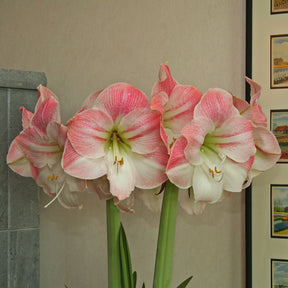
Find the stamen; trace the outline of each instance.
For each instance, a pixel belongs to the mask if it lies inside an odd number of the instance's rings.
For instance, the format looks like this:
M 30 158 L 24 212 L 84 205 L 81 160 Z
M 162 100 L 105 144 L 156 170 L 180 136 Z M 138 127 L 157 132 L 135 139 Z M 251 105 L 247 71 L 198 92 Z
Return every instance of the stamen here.
M 171 149 L 177 139 L 174 137 L 173 138 L 173 139 L 169 146 L 170 150 Z
M 52 204 L 59 196 L 63 190 L 65 185 L 65 181 L 62 186 L 59 191 L 58 191 L 56 195 L 49 203 L 44 206 L 44 208 L 46 208 Z
M 210 168 L 209 167 L 209 172 L 214 180 L 218 182 L 221 182 L 223 178 L 223 173 L 220 169 L 219 171 L 215 165 L 214 170 Z

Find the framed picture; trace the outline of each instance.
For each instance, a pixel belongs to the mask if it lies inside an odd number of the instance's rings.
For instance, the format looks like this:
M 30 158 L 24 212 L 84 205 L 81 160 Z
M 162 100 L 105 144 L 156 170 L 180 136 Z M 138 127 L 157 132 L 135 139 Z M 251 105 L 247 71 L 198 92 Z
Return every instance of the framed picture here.
M 271 14 L 286 13 L 288 12 L 288 0 L 271 0 Z
M 272 259 L 271 260 L 271 288 L 277 288 L 284 287 L 282 288 L 288 287 L 288 260 Z
M 288 238 L 288 185 L 277 185 L 271 184 L 270 189 L 270 193 L 271 215 L 271 237 L 274 238 Z
M 280 146 L 281 150 L 281 156 L 278 162 L 279 163 L 288 163 L 288 111 L 287 109 L 285 110 L 271 110 L 270 113 L 270 128 L 273 133 L 276 137 Z
M 286 35 L 272 35 L 270 39 L 270 68 L 271 66 L 270 73 L 270 85 L 271 89 L 276 88 L 288 88 L 288 34 L 284 34 Z

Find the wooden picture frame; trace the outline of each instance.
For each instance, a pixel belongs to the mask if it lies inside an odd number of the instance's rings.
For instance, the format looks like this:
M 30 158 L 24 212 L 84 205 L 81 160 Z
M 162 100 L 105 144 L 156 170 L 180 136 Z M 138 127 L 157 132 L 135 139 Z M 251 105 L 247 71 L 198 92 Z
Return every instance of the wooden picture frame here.
M 282 34 L 278 35 L 271 35 L 270 38 L 270 85 L 271 89 L 280 88 L 288 88 L 288 34 Z
M 281 157 L 278 162 L 279 163 L 288 163 L 288 109 L 279 109 L 277 110 L 271 110 L 270 113 L 270 129 L 276 137 L 278 141 L 279 145 L 281 149 Z
M 271 14 L 288 13 L 288 0 L 271 0 Z
M 270 187 L 270 199 L 271 229 L 271 238 L 288 238 L 288 185 L 275 184 L 271 184 Z

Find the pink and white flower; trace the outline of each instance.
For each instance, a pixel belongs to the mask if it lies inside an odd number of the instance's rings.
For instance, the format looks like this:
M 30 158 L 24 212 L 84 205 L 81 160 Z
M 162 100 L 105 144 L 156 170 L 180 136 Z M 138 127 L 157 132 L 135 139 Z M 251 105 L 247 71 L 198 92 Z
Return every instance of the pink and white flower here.
M 12 170 L 20 175 L 33 178 L 40 187 L 47 193 L 58 199 L 61 204 L 68 208 L 80 206 L 77 195 L 77 192 L 84 190 L 86 186 L 85 180 L 77 179 L 65 173 L 61 166 L 61 160 L 67 135 L 68 128 L 61 123 L 59 103 L 55 95 L 50 90 L 42 86 L 38 86 L 38 101 L 36 105 L 34 114 L 22 107 L 22 120 L 23 130 L 13 141 L 10 146 L 7 156 L 7 163 Z
M 84 108 L 69 121 L 69 128 L 67 141 L 63 156 L 62 164 L 66 172 L 73 176 L 84 179 L 98 179 L 106 174 L 109 181 L 111 194 L 121 200 L 128 198 L 135 187 L 146 189 L 154 188 L 162 184 L 167 178 L 165 173 L 165 169 L 168 159 L 167 149 L 161 140 L 159 128 L 159 114 L 151 110 L 149 102 L 143 93 L 139 90 L 130 85 L 123 83 L 119 83 L 110 86 L 102 91 L 92 94 L 92 100 L 88 99 Z
M 245 181 L 253 161 L 256 150 L 253 137 L 252 125 L 250 121 L 239 115 L 239 111 L 233 106 L 233 102 L 231 94 L 221 89 L 210 89 L 202 98 L 196 106 L 194 110 L 194 117 L 190 124 L 186 126 L 182 129 L 182 136 L 178 138 L 172 148 L 170 158 L 167 167 L 167 174 L 169 179 L 180 188 L 185 189 L 190 189 L 190 193 L 193 194 L 196 202 L 214 203 L 222 199 L 224 190 L 231 192 L 240 192 Z M 199 211 L 204 207 L 198 207 Z
M 196 105 L 200 100 L 203 94 L 193 86 L 182 85 L 172 78 L 168 65 L 162 63 L 159 73 L 159 81 L 154 86 L 152 92 L 152 99 L 151 108 L 159 112 L 161 116 L 161 136 L 169 151 L 175 141 L 181 134 L 182 128 L 193 119 L 193 112 Z
M 250 86 L 251 90 L 251 97 L 250 104 L 243 100 L 237 98 L 233 95 L 233 102 L 235 107 L 239 110 L 240 114 L 251 122 L 253 126 L 253 134 L 255 145 L 257 150 L 253 164 L 249 173 L 249 180 L 246 184 L 249 185 L 252 179 L 259 174 L 264 171 L 271 168 L 279 159 L 281 155 L 281 150 L 277 140 L 273 133 L 267 129 L 267 119 L 265 115 L 262 111 L 261 106 L 256 102 L 259 100 L 261 93 L 261 86 L 255 82 L 248 78 L 246 79 Z

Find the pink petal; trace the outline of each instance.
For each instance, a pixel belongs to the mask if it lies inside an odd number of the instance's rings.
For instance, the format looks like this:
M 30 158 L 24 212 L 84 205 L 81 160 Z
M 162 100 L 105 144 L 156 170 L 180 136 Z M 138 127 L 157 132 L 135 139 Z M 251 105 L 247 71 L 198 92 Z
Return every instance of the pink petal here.
M 61 157 L 61 150 L 58 144 L 49 140 L 46 135 L 42 133 L 37 129 L 30 127 L 21 132 L 15 139 L 18 146 L 23 152 L 26 156 L 37 168 L 41 168 L 47 165 L 51 166 L 57 162 L 58 162 Z
M 279 146 L 278 142 L 276 138 L 272 132 L 263 127 L 255 127 L 257 128 L 253 128 L 253 132 L 255 144 L 257 148 L 257 152 L 255 157 L 255 161 L 253 165 L 253 169 L 264 171 L 272 167 L 279 159 L 281 155 L 281 150 Z
M 26 157 L 26 156 L 23 152 L 18 146 L 15 140 L 11 142 L 7 156 L 7 163 L 12 170 L 22 176 L 28 177 L 32 177 L 31 166 L 30 162 Z
M 65 142 L 67 138 L 68 127 L 64 126 L 64 125 L 57 122 L 51 121 L 47 126 L 46 132 L 47 130 L 47 136 L 52 140 L 57 143 L 63 150 L 64 148 Z
M 95 105 L 94 106 L 110 115 L 115 122 L 118 117 L 122 117 L 135 109 L 140 108 L 147 108 L 150 106 L 147 98 L 144 93 L 130 85 L 125 83 L 117 83 L 119 84 L 114 84 L 107 88 L 102 91 L 98 96 L 95 101 Z
M 177 139 L 172 148 L 170 157 L 167 166 L 166 172 L 168 177 L 170 181 L 179 187 L 184 189 L 190 187 L 192 184 L 192 179 L 194 170 L 194 166 L 190 165 L 185 156 L 184 151 L 187 145 L 187 140 L 183 137 L 181 137 Z
M 79 178 L 84 179 L 90 180 L 98 178 L 106 174 L 107 170 L 105 163 L 104 158 L 99 158 L 95 159 L 81 156 L 73 147 L 68 139 L 67 139 L 65 147 L 62 158 L 62 166 L 65 172 L 72 176 Z
M 154 151 L 162 140 L 161 139 L 159 128 L 160 124 L 160 115 L 150 109 L 145 109 L 136 109 L 123 117 L 119 125 L 119 131 L 125 138 L 131 147 L 131 150 L 137 153 L 144 154 L 150 153 Z
M 190 122 L 193 118 L 194 109 L 196 105 L 200 100 L 202 96 L 201 92 L 195 88 L 191 86 L 176 85 L 172 91 L 168 102 L 165 107 L 165 113 L 164 118 L 165 120 L 164 127 L 172 130 L 179 137 L 182 129 L 186 124 Z
M 51 97 L 46 100 L 40 105 L 36 106 L 38 107 L 35 111 L 33 118 L 31 120 L 31 125 L 32 125 L 36 127 L 44 133 L 46 132 L 46 128 L 50 121 L 61 122 L 60 113 L 59 103 L 58 102 L 55 98 Z
M 20 109 L 22 112 L 22 123 L 23 129 L 25 129 L 29 127 L 31 118 L 32 118 L 34 114 L 23 107 L 20 108 Z
M 113 126 L 113 122 L 111 118 L 107 114 L 100 110 L 90 109 L 76 115 L 70 122 L 68 137 L 75 150 L 81 155 L 87 157 L 92 157 L 96 158 L 103 157 L 105 154 L 104 147 L 107 140 L 108 142 L 109 131 Z
M 82 106 L 81 110 L 79 112 L 92 108 L 95 104 L 95 102 L 100 93 L 102 93 L 103 89 L 98 91 L 97 91 L 90 95 L 85 101 Z
M 232 95 L 226 91 L 221 89 L 209 89 L 205 95 L 204 95 L 199 103 L 195 108 L 194 113 L 194 118 L 202 117 L 206 117 L 212 120 L 216 125 L 216 127 L 220 125 L 230 118 L 239 114 L 238 110 L 233 106 L 233 102 Z
M 170 150 L 168 143 L 167 136 L 164 129 L 164 125 L 163 122 L 164 118 L 164 114 L 165 112 L 163 106 L 167 103 L 168 99 L 168 95 L 164 92 L 160 92 L 159 94 L 155 95 L 152 99 L 151 103 L 151 107 L 152 109 L 157 111 L 160 112 L 160 134 L 162 139 L 166 146 L 168 150 L 169 152 Z
M 159 72 L 159 82 L 156 83 L 153 88 L 152 93 L 152 97 L 157 95 L 158 94 L 163 91 L 164 92 L 169 96 L 174 87 L 178 84 L 177 81 L 172 78 L 169 67 L 165 64 L 161 64 L 161 66 Z
M 135 176 L 135 186 L 139 188 L 148 189 L 154 188 L 160 185 L 166 181 L 167 177 L 165 170 L 167 164 L 168 158 L 168 154 L 166 148 L 163 144 L 158 144 L 157 149 L 150 154 L 142 155 L 135 153 L 131 156 L 131 160 L 135 168 L 134 172 Z
M 220 154 L 225 155 L 235 161 L 240 162 L 244 162 L 248 160 L 252 156 L 256 153 L 255 142 L 254 144 L 253 136 L 252 125 L 250 121 L 241 116 L 235 116 L 227 121 L 213 133 L 213 139 L 213 143 L 211 143 L 211 147 Z
M 246 101 L 241 99 L 234 96 L 233 97 L 233 104 L 237 109 L 240 113 L 240 114 L 250 107 L 249 103 Z
M 183 136 L 187 139 L 187 145 L 185 149 L 185 155 L 187 159 L 190 163 L 194 165 L 198 165 L 202 163 L 202 159 L 200 155 L 200 150 L 202 145 L 203 145 L 206 135 L 214 131 L 215 127 L 213 122 L 208 118 L 201 118 L 197 119 L 194 119 L 191 123 L 191 124 L 183 128 L 182 132 Z

